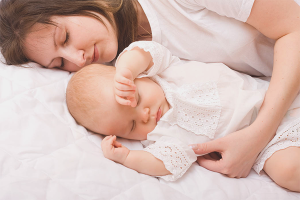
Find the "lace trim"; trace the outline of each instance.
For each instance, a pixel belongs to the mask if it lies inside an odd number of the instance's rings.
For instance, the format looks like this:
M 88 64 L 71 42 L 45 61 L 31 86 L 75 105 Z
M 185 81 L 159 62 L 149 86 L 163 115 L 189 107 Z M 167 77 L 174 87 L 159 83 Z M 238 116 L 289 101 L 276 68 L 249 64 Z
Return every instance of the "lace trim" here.
M 275 135 L 275 137 L 263 151 L 262 151 L 253 167 L 253 168 L 258 174 L 263 169 L 265 162 L 268 158 L 272 156 L 272 154 L 279 150 L 281 150 L 291 146 L 300 146 L 300 119 L 298 119 L 289 124 L 287 129 L 284 131 Z
M 132 43 L 126 48 L 122 51 L 118 57 L 116 63 L 116 67 L 119 58 L 123 53 L 123 52 L 132 50 L 133 48 L 137 47 L 144 50 L 145 52 L 149 52 L 151 55 L 153 59 L 153 65 L 151 68 L 152 70 L 156 70 L 156 68 L 159 68 L 163 60 L 163 51 L 161 45 L 157 45 L 155 42 L 143 41 L 137 41 L 139 42 L 134 42 Z
M 178 145 L 167 142 L 157 141 L 157 142 L 145 148 L 144 150 L 152 154 L 163 162 L 166 168 L 166 169 L 172 173 L 172 175 L 160 176 L 162 178 L 167 181 L 174 181 L 181 177 L 188 169 L 191 165 L 194 162 L 189 159 L 189 158 L 187 154 L 184 150 L 183 148 Z
M 213 139 L 218 126 L 219 121 L 221 113 L 221 105 L 217 87 L 217 84 L 214 82 L 189 84 L 187 85 L 183 85 L 175 90 L 164 80 L 157 76 L 151 78 L 160 85 L 163 89 L 165 93 L 166 98 L 171 106 L 172 107 L 161 119 L 173 125 L 177 124 L 181 127 L 198 135 L 205 135 L 211 139 Z

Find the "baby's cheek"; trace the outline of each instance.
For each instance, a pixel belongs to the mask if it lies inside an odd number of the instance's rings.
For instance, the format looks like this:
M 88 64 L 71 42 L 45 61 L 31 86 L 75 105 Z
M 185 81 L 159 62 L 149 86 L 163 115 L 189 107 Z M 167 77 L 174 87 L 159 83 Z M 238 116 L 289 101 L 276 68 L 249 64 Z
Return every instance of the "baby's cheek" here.
M 141 137 L 145 137 L 142 139 L 147 139 L 147 135 L 154 130 L 156 125 L 154 124 L 148 124 L 147 127 L 144 127 L 143 130 L 141 130 L 140 134 L 141 132 Z

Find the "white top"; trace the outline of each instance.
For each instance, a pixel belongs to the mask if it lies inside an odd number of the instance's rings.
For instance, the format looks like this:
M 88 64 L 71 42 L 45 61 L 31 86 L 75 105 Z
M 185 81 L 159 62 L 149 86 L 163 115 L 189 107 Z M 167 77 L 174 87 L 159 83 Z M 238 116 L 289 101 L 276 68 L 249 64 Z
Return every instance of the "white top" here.
M 232 70 L 225 65 L 220 63 L 216 63 L 206 64 L 201 62 L 191 61 L 183 61 L 172 55 L 170 51 L 161 45 L 155 42 L 145 41 L 140 41 L 131 44 L 125 51 L 137 47 L 149 52 L 153 59 L 153 66 L 147 71 L 139 75 L 139 77 L 149 77 L 161 86 L 170 105 L 170 108 L 160 120 L 154 130 L 147 135 L 147 140 L 142 142 L 146 147 L 144 150 L 149 152 L 162 161 L 167 169 L 172 175 L 162 176 L 162 178 L 169 181 L 173 181 L 181 177 L 196 159 L 196 155 L 188 146 L 189 144 L 206 142 L 210 140 L 219 138 L 248 126 L 254 121 L 264 99 L 265 93 L 269 85 L 268 78 L 264 80 L 246 75 Z M 262 170 L 265 162 L 274 152 L 292 146 L 300 146 L 300 96 L 299 93 L 279 126 L 274 137 L 262 151 L 256 160 L 253 168 L 258 174 Z
M 251 26 L 245 23 L 250 14 L 254 0 L 138 0 L 142 7 L 149 21 L 152 32 L 152 40 L 161 44 L 169 49 L 173 55 L 177 56 L 182 59 L 204 62 L 206 63 L 213 62 L 220 62 L 225 64 L 233 69 L 252 75 L 261 76 L 270 76 L 272 72 L 274 40 L 269 39 L 260 33 Z M 300 0 L 296 0 L 298 4 Z
M 180 178 L 195 160 L 196 162 L 196 156 L 192 150 L 188 147 L 188 144 L 205 142 L 214 139 L 225 136 L 227 134 L 243 128 L 249 125 L 255 118 L 264 98 L 265 92 L 268 86 L 268 82 L 245 75 L 232 70 L 222 63 L 209 64 L 193 61 L 183 61 L 172 55 L 170 51 L 158 43 L 146 41 L 139 41 L 132 44 L 123 51 L 129 50 L 137 46 L 151 53 L 154 64 L 150 69 L 138 77 L 150 77 L 160 85 L 164 91 L 167 100 L 170 105 L 170 110 L 162 117 L 153 131 L 147 135 L 147 140 L 142 143 L 148 146 L 145 150 L 153 154 L 154 156 L 163 161 L 166 167 L 172 174 L 161 177 L 167 180 L 172 181 Z M 118 59 L 116 65 L 118 68 Z

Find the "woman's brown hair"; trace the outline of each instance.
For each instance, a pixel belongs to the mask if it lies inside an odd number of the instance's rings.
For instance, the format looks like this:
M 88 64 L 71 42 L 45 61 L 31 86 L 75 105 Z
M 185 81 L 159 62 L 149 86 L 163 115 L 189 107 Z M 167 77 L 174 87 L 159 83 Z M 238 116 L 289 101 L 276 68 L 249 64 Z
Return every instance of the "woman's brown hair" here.
M 109 15 L 109 13 L 113 13 L 118 39 L 118 54 L 132 42 L 136 39 L 137 29 L 137 15 L 135 7 L 135 0 L 0 0 L 0 42 L 1 52 L 6 60 L 6 64 L 13 65 L 18 65 L 30 62 L 24 53 L 24 41 L 31 28 L 36 23 L 49 24 L 56 25 L 49 19 L 53 16 L 71 16 L 80 15 L 94 17 L 103 23 L 103 20 L 93 13 L 97 13 L 103 16 L 112 24 L 113 20 Z

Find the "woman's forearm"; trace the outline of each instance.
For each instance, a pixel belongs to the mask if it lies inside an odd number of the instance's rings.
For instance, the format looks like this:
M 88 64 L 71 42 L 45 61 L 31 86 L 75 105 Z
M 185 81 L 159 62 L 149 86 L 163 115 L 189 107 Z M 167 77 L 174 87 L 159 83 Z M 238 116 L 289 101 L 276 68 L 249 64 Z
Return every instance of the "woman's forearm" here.
M 256 129 L 261 142 L 262 148 L 272 139 L 279 125 L 283 118 L 296 96 L 299 91 L 300 87 L 300 31 L 298 32 L 294 32 L 286 35 L 277 40 L 274 51 L 274 67 L 272 77 L 270 83 L 269 89 L 267 91 L 264 101 L 257 118 L 253 125 L 258 128 Z
M 255 0 L 252 10 L 247 22 L 269 38 L 276 40 L 274 51 L 274 61 L 272 77 L 270 83 L 270 85 L 265 97 L 264 101 L 257 118 L 251 126 L 254 128 L 256 137 L 258 137 L 262 148 L 272 139 L 280 123 L 296 96 L 300 88 L 300 10 L 300 6 L 292 0 L 271 0 Z
M 160 160 L 155 157 L 150 153 L 145 151 L 137 150 L 131 150 L 126 159 L 123 165 L 136 171 L 145 174 L 153 176 L 162 176 L 166 175 L 171 174 L 165 167 L 164 163 Z

